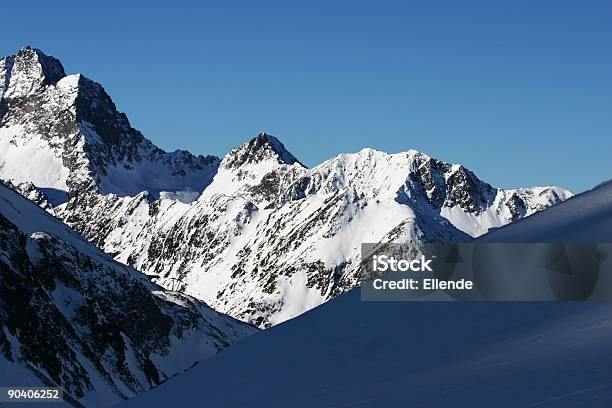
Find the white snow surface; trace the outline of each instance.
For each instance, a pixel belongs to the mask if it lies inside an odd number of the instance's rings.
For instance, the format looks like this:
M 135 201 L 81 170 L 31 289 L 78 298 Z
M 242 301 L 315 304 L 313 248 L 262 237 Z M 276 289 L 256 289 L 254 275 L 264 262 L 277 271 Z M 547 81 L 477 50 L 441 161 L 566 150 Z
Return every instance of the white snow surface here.
M 125 407 L 193 406 L 203 401 L 209 406 L 229 408 L 340 407 L 380 408 L 398 406 L 441 408 L 450 406 L 511 408 L 521 407 L 555 408 L 570 407 L 608 407 L 612 396 L 612 374 L 610 370 L 609 345 L 612 340 L 612 305 L 605 303 L 569 303 L 386 302 L 372 303 L 361 302 L 356 290 L 341 296 L 302 316 L 247 339 L 227 351 L 149 391 L 118 406 Z
M 40 188 L 49 188 L 67 192 L 68 188 L 66 182 L 70 170 L 63 166 L 61 155 L 50 147 L 48 142 L 41 139 L 40 135 L 28 135 L 20 124 L 9 128 L 0 127 L 0 178 L 18 183 L 32 182 L 36 186 Z
M 120 263 L 113 260 L 99 249 L 87 241 L 80 235 L 72 230 L 65 224 L 56 218 L 45 212 L 15 192 L 0 184 L 0 213 L 16 226 L 24 233 L 29 235 L 42 234 L 46 233 L 58 238 L 100 263 L 115 268 L 119 268 L 144 283 L 149 284 L 148 279 L 141 274 L 130 268 Z
M 538 187 L 514 189 L 496 189 L 494 198 L 491 206 L 484 211 L 478 214 L 469 213 L 456 206 L 451 208 L 447 207 L 442 208 L 440 214 L 451 222 L 459 229 L 474 237 L 480 236 L 491 230 L 508 224 L 512 217 L 509 208 L 504 204 L 508 199 L 514 195 L 522 197 L 528 201 L 529 205 L 522 217 L 528 217 L 553 205 L 560 201 L 566 200 L 572 197 L 572 193 L 568 190 L 554 186 L 546 186 L 544 187 Z

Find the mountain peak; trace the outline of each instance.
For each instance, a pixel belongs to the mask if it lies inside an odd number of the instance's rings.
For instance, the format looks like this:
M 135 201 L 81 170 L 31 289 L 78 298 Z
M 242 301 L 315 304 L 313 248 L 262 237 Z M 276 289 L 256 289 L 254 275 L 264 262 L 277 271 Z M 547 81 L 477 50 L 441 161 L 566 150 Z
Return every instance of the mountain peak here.
M 17 60 L 21 59 L 25 62 L 33 63 L 39 66 L 43 73 L 46 84 L 54 84 L 62 78 L 66 76 L 64 68 L 60 60 L 52 56 L 47 55 L 40 50 L 27 45 L 19 51 L 16 56 Z
M 283 144 L 275 137 L 264 132 L 259 132 L 256 137 L 234 149 L 227 154 L 223 161 L 222 166 L 226 168 L 236 168 L 248 164 L 256 164 L 265 161 L 271 160 L 281 164 L 291 165 L 295 163 L 301 164 L 297 158 L 287 150 Z
M 256 139 L 263 139 L 267 140 L 268 139 L 273 138 L 275 137 L 265 132 L 259 132 L 255 138 Z
M 0 178 L 12 181 L 17 184 L 28 181 L 37 187 L 62 192 L 61 196 L 73 197 L 94 191 L 104 194 L 132 195 L 148 190 L 155 196 L 162 191 L 176 192 L 185 190 L 200 191 L 211 181 L 220 161 L 213 157 L 194 156 L 186 152 L 174 154 L 163 151 L 132 127 L 126 115 L 118 111 L 113 101 L 100 84 L 79 74 L 67 76 L 59 60 L 27 45 L 15 55 L 0 59 L 0 126 L 3 130 L 0 143 L 8 147 L 0 153 Z M 38 163 L 49 171 L 37 171 L 34 161 Z
M 43 86 L 56 84 L 59 80 L 66 76 L 63 66 L 59 60 L 54 57 L 46 55 L 38 49 L 27 46 L 18 51 L 16 55 L 2 58 L 0 64 L 0 95 L 7 98 L 24 96 L 29 94 Z

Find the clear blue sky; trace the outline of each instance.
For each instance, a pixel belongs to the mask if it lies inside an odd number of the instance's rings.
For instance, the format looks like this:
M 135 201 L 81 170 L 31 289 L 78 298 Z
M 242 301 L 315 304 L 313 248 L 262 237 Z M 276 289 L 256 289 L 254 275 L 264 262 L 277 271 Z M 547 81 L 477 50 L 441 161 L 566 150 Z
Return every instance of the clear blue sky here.
M 108 1 L 100 2 L 12 1 L 2 5 L 0 55 L 11 55 L 27 43 L 61 59 L 68 73 L 79 72 L 102 83 L 119 107 L 146 136 L 165 149 L 186 148 L 194 152 L 221 155 L 263 130 L 273 134 L 306 164 L 312 166 L 339 153 L 371 147 L 390 152 L 418 149 L 438 158 L 466 165 L 491 184 L 503 187 L 558 184 L 579 192 L 612 176 L 612 2 L 608 1 L 319 1 L 172 1 L 161 2 Z

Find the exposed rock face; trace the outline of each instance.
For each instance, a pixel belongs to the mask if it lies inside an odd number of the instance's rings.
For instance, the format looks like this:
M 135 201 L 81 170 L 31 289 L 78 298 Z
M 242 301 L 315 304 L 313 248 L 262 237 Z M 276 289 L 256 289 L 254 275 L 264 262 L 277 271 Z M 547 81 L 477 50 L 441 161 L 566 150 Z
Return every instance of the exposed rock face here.
M 41 190 L 36 187 L 33 183 L 29 182 L 25 182 L 18 184 L 14 185 L 11 181 L 3 182 L 6 186 L 14 190 L 29 200 L 33 202 L 42 208 L 48 210 L 52 211 L 53 207 L 48 198 L 46 194 Z
M 101 85 L 79 74 L 66 76 L 61 62 L 27 46 L 14 56 L 3 58 L 0 63 L 1 102 L 0 107 L 0 178 L 18 183 L 33 182 L 37 187 L 51 190 L 56 194 L 52 199 L 55 205 L 65 202 L 70 197 L 92 193 L 100 194 L 133 195 L 146 190 L 158 196 L 161 191 L 175 192 L 185 190 L 201 192 L 211 180 L 220 160 L 212 156 L 195 156 L 185 151 L 166 153 L 157 147 L 131 126 L 125 114 L 118 112 L 113 102 Z
M 223 168 L 228 169 L 238 169 L 243 166 L 251 164 L 252 165 L 270 160 L 275 161 L 280 164 L 286 164 L 290 165 L 296 163 L 302 164 L 291 153 L 287 151 L 283 144 L 276 138 L 265 133 L 261 133 L 248 142 L 233 150 L 227 156 L 223 162 Z
M 187 293 L 204 300 L 216 309 L 264 328 L 295 316 L 361 283 L 358 271 L 360 244 L 364 242 L 455 242 L 472 239 L 465 231 L 477 235 L 557 203 L 570 196 L 568 191 L 555 187 L 509 190 L 496 189 L 481 181 L 467 169 L 437 160 L 415 151 L 392 155 L 369 149 L 353 154 L 341 155 L 312 169 L 305 168 L 272 136 L 262 134 L 229 153 L 223 160 L 215 177 L 196 202 L 188 204 L 169 199 L 153 200 L 145 193 L 132 197 L 119 198 L 106 196 L 81 205 L 76 200 L 55 210 L 58 215 L 118 260 L 144 271 L 161 275 L 161 283 L 168 287 L 178 286 Z
M 361 283 L 357 271 L 361 242 L 462 242 L 565 200 L 571 193 L 559 187 L 537 187 L 521 189 L 498 189 L 481 180 L 465 167 L 444 162 L 414 150 L 393 155 L 367 148 L 355 154 L 342 154 L 309 170 L 274 137 L 263 133 L 228 153 L 222 160 L 182 152 L 169 154 L 160 151 L 133 128 L 99 85 L 81 76 L 54 77 L 55 84 L 42 85 L 24 98 L 39 104 L 26 110 L 13 97 L 5 100 L 4 128 L 0 128 L 0 144 L 10 152 L 26 151 L 21 146 L 44 145 L 45 156 L 35 168 L 24 168 L 12 159 L 18 153 L 0 155 L 0 176 L 17 184 L 29 181 L 56 206 L 49 210 L 117 260 L 148 273 L 160 274 L 163 286 L 180 289 L 237 318 L 267 327 L 295 316 Z M 55 199 L 57 191 L 70 193 L 63 201 Z M 52 181 L 43 174 L 57 174 Z M 61 169 L 55 173 L 39 169 Z
M 180 293 L 168 292 L 153 284 L 142 274 L 112 260 L 51 216 L 6 187 L 0 185 L 0 359 L 11 368 L 0 374 L 0 384 L 12 385 L 12 371 L 24 367 L 33 372 L 42 384 L 58 386 L 64 389 L 70 402 L 94 406 L 107 406 L 144 391 L 254 332 L 254 328 L 212 310 L 202 302 Z

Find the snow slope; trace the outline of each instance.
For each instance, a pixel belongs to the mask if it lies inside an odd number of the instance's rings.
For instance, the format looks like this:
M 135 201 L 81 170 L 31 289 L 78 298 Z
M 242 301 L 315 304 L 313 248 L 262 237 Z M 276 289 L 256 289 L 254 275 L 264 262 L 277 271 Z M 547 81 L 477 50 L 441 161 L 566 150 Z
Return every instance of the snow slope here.
M 150 282 L 144 275 L 115 261 L 59 221 L 17 193 L 0 184 L 0 386 L 17 385 L 50 385 L 63 387 L 67 397 L 87 406 L 105 407 L 141 392 L 190 367 L 195 363 L 214 354 L 255 331 L 253 327 L 216 312 L 200 301 L 179 293 L 166 291 Z
M 520 221 L 493 231 L 481 237 L 479 240 L 493 242 L 574 242 L 607 243 L 612 242 L 612 181 L 608 181 L 589 191 L 579 194 L 560 204 Z
M 207 405 L 226 408 L 343 407 L 378 408 L 398 406 L 432 408 L 450 406 L 512 408 L 609 407 L 612 400 L 612 376 L 609 346 L 612 339 L 612 305 L 605 303 L 543 303 L 397 302 L 361 303 L 357 290 L 343 295 L 308 313 L 244 341 L 227 351 L 159 386 L 120 405 L 126 407 L 194 406 L 205 396 Z
M 248 407 L 353 407 L 376 408 L 399 406 L 431 408 L 454 406 L 464 407 L 529 408 L 610 407 L 612 402 L 612 378 L 610 344 L 612 340 L 612 303 L 605 302 L 361 302 L 358 290 L 352 290 L 297 318 L 274 327 L 209 360 L 209 364 L 196 367 L 164 384 L 121 405 L 125 407 L 161 407 L 167 404 L 191 405 L 198 400 L 197 384 L 207 384 L 207 404 L 229 408 Z M 612 235 L 612 183 L 608 182 L 554 207 L 485 235 L 482 239 L 500 242 L 609 242 Z M 602 270 L 612 270 L 612 258 L 603 260 Z
M 457 242 L 471 239 L 461 228 L 475 234 L 529 215 L 565 199 L 570 193 L 557 187 L 505 190 L 491 187 L 462 166 L 449 164 L 415 151 L 393 154 L 368 149 L 352 154 L 342 154 L 311 169 L 305 168 L 276 138 L 263 133 L 228 153 L 223 159 L 213 180 L 196 201 L 187 204 L 166 197 L 156 200 L 146 193 L 131 197 L 102 196 L 85 199 L 76 198 L 54 210 L 56 214 L 116 259 L 143 271 L 161 276 L 159 283 L 170 288 L 178 287 L 222 312 L 263 327 L 268 327 L 294 317 L 361 283 L 358 271 L 361 242 Z

